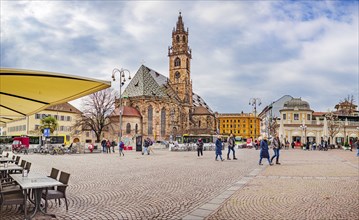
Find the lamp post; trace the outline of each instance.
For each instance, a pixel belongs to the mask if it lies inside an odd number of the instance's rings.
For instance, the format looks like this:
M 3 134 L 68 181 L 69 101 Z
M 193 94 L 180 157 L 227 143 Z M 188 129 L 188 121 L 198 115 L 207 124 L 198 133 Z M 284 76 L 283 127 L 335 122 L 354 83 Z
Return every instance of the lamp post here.
M 251 104 L 254 108 L 254 115 L 255 113 L 254 122 L 255 122 L 254 127 L 254 141 L 256 138 L 256 111 L 257 105 L 259 106 L 261 105 L 261 101 L 260 98 L 250 98 L 249 103 L 250 106 Z
M 123 114 L 122 105 L 122 87 L 125 83 L 126 81 L 125 72 L 128 72 L 128 80 L 132 80 L 131 79 L 130 71 L 126 69 L 121 68 L 120 70 L 116 68 L 112 70 L 112 77 L 113 81 L 116 81 L 115 74 L 116 72 L 119 73 L 120 90 L 119 97 L 119 142 L 121 141 L 122 137 L 122 112 Z
M 300 126 L 300 127 L 304 133 L 304 135 L 305 145 L 307 143 L 306 138 L 306 134 L 307 126 L 304 124 Z

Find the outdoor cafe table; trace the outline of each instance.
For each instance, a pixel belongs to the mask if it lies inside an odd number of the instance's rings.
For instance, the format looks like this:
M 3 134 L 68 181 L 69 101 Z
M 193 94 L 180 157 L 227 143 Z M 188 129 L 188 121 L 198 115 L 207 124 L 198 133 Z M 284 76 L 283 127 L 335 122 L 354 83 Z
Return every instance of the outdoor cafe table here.
M 7 157 L 3 158 L 0 158 L 0 163 L 13 162 L 14 160 L 10 158 L 5 158 Z
M 56 218 L 56 216 L 52 214 L 45 213 L 45 212 L 41 206 L 41 201 L 42 193 L 43 189 L 45 189 L 49 187 L 59 186 L 63 185 L 62 183 L 45 175 L 41 174 L 33 173 L 29 173 L 27 177 L 23 177 L 22 174 L 10 174 L 11 178 L 18 183 L 23 190 L 27 190 L 32 189 L 34 190 L 35 200 L 35 208 L 33 213 L 30 217 L 30 219 L 34 217 L 38 211 L 42 212 L 45 215 L 49 215 L 53 217 L 54 218 Z
M 7 164 L 7 166 L 5 165 L 7 163 L 5 163 L 1 165 L 0 166 L 0 173 L 2 177 L 6 177 L 9 171 L 21 171 L 24 169 L 20 166 L 15 164 Z

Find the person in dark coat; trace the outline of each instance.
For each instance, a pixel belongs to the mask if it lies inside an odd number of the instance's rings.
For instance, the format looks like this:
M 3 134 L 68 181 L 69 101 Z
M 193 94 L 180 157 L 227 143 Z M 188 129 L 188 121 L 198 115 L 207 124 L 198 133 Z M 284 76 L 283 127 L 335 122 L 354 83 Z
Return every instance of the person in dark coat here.
M 216 146 L 216 156 L 215 160 L 217 161 L 218 156 L 220 157 L 221 161 L 224 161 L 224 159 L 222 159 L 222 152 L 223 144 L 221 140 L 221 136 L 218 136 L 215 144 Z
M 265 135 L 262 141 L 261 139 L 260 146 L 260 156 L 259 165 L 264 165 L 261 163 L 263 158 L 267 158 L 269 165 L 273 165 L 270 160 L 269 157 L 270 159 L 268 144 L 267 138 Z
M 198 157 L 200 157 L 200 155 L 203 156 L 203 148 L 204 144 L 201 138 L 199 138 L 196 144 L 197 144 L 197 149 Z

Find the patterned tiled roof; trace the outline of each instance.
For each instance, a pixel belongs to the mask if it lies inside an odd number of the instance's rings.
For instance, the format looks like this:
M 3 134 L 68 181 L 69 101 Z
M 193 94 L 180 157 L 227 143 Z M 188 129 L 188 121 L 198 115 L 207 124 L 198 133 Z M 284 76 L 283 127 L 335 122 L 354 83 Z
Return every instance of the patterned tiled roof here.
M 154 96 L 162 98 L 168 98 L 173 99 L 179 102 L 180 100 L 177 94 L 174 89 L 170 85 L 170 80 L 165 76 L 143 65 L 142 64 L 137 72 L 134 77 L 126 88 L 123 93 L 123 97 L 127 97 L 150 96 Z M 213 112 L 202 98 L 198 94 L 193 93 L 193 103 L 194 107 L 203 107 L 207 109 L 209 113 L 213 114 Z
M 197 94 L 193 93 L 193 105 L 196 107 L 203 107 L 207 109 L 209 113 L 213 114 L 213 111 L 211 109 L 203 99 Z
M 123 93 L 123 97 L 151 96 L 154 96 L 162 98 L 174 98 L 179 101 L 179 99 L 172 87 L 169 84 L 169 79 L 155 71 L 143 65 L 141 66 Z

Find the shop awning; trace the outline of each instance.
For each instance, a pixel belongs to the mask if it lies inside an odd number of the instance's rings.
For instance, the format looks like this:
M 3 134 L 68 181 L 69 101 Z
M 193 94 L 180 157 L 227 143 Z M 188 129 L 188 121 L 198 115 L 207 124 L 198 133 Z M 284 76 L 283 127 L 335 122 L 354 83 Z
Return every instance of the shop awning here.
M 7 122 L 20 117 L 34 114 L 50 106 L 70 101 L 96 92 L 111 87 L 111 81 L 104 81 L 83 77 L 49 72 L 30 70 L 4 68 L 0 68 L 0 122 Z

